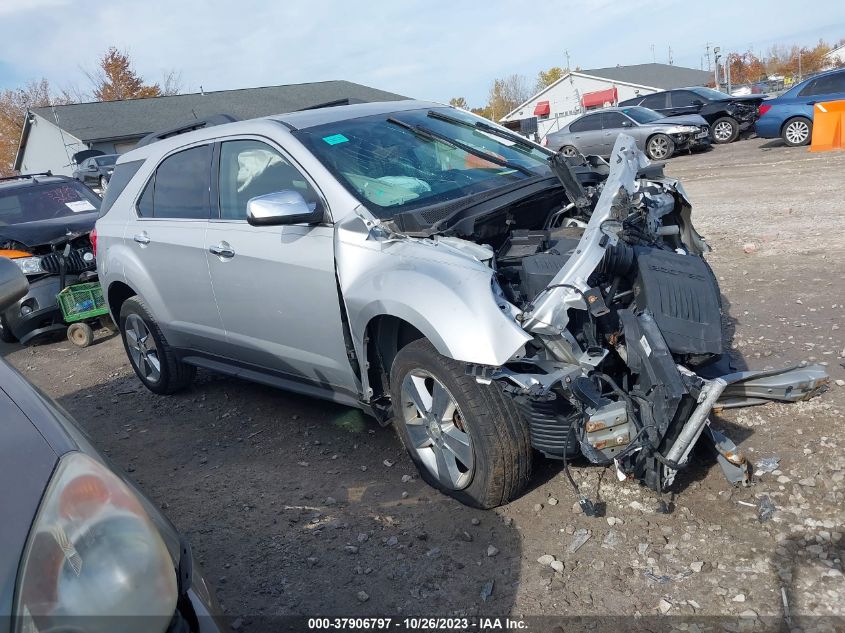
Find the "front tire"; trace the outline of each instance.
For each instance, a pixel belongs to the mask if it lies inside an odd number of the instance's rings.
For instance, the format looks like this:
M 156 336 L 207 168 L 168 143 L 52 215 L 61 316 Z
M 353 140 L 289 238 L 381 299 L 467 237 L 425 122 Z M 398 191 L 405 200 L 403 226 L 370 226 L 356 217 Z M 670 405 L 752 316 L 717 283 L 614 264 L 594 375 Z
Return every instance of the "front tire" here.
M 674 141 L 667 135 L 659 133 L 649 138 L 646 144 L 646 153 L 650 159 L 658 161 L 668 159 L 674 154 L 675 148 Z
M 399 437 L 424 480 L 433 487 L 469 506 L 487 509 L 507 503 L 520 494 L 531 477 L 532 453 L 527 425 L 513 402 L 495 382 L 488 385 L 479 384 L 474 377 L 467 376 L 463 364 L 440 355 L 426 339 L 419 339 L 400 349 L 393 363 L 390 379 L 395 424 Z
M 102 193 L 106 193 L 105 192 L 108 186 L 108 181 L 105 176 L 101 176 L 99 179 L 99 185 Z
M 125 301 L 121 307 L 119 322 L 119 327 L 125 350 L 135 373 L 147 388 L 155 394 L 171 394 L 186 388 L 191 384 L 196 372 L 196 368 L 180 361 L 171 349 L 157 323 L 142 300 L 136 295 Z
M 713 143 L 722 144 L 730 143 L 736 140 L 739 134 L 739 125 L 737 121 L 731 117 L 722 117 L 713 122 L 711 129 L 711 136 Z
M 783 127 L 781 134 L 781 138 L 787 146 L 794 147 L 807 145 L 811 142 L 812 134 L 812 121 L 804 117 L 795 117 L 788 120 Z

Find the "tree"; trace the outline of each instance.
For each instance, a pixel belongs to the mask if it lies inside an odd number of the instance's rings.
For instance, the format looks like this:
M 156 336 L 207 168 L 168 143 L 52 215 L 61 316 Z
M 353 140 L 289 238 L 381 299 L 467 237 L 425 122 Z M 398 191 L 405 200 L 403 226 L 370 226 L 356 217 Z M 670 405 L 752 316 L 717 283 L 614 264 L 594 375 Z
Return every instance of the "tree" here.
M 454 97 L 449 100 L 449 104 L 454 107 L 464 109 L 465 111 L 469 109 L 467 101 L 464 97 Z
M 15 89 L 7 89 L 0 93 L 0 177 L 14 174 L 13 166 L 21 134 L 25 116 L 27 111 L 33 108 L 70 103 L 71 99 L 66 95 L 54 95 L 46 78 L 39 81 L 31 81 L 21 88 Z
M 540 71 L 537 78 L 536 91 L 538 92 L 549 86 L 559 80 L 568 71 L 556 66 L 555 66 L 545 71 Z
M 491 120 L 497 121 L 506 115 L 531 96 L 531 90 L 525 77 L 516 73 L 507 77 L 494 80 L 489 92 L 488 105 Z
M 134 69 L 128 53 L 111 46 L 98 62 L 98 68 L 95 72 L 86 74 L 92 85 L 94 99 L 98 101 L 112 101 L 163 96 L 163 92 L 159 84 L 144 84 L 143 80 Z M 172 82 L 174 73 L 168 79 Z
M 758 82 L 765 79 L 767 75 L 764 63 L 751 51 L 747 51 L 744 53 L 737 53 L 729 55 L 730 65 L 730 75 L 732 84 L 742 84 Z

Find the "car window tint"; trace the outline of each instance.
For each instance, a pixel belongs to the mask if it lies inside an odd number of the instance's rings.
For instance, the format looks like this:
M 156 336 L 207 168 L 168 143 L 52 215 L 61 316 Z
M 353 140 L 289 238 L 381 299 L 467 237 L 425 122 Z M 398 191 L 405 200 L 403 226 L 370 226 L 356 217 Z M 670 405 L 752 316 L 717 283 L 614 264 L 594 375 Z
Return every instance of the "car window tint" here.
M 671 97 L 672 107 L 686 107 L 693 106 L 695 101 L 703 101 L 701 97 L 689 91 L 676 91 L 671 93 Z
M 205 219 L 209 217 L 209 202 L 211 145 L 204 145 L 179 152 L 166 158 L 156 170 L 153 197 L 153 218 Z
M 800 91 L 799 96 L 809 96 L 813 95 L 818 94 L 816 89 L 818 84 L 818 80 L 812 80 Z
M 839 73 L 817 78 L 801 91 L 801 96 L 832 94 L 836 93 L 845 92 L 845 73 Z
M 569 128 L 571 132 L 580 132 L 601 129 L 601 120 L 600 115 L 590 115 L 592 116 L 587 116 L 572 123 Z
M 116 200 L 124 190 L 130 181 L 144 162 L 143 160 L 139 160 L 120 164 L 116 166 L 105 192 L 100 208 L 100 217 L 103 217 L 111 208 Z
M 666 107 L 666 101 L 668 93 L 663 92 L 661 93 L 652 94 L 646 96 L 639 105 L 653 109 L 661 109 Z
M 603 129 L 613 129 L 633 126 L 629 118 L 619 112 L 607 112 L 603 114 Z
M 246 205 L 251 198 L 287 190 L 299 192 L 308 203 L 318 202 L 318 196 L 303 175 L 275 149 L 263 142 L 252 140 L 224 141 L 221 146 L 219 176 L 219 194 L 220 216 L 223 219 L 245 220 L 247 216 Z

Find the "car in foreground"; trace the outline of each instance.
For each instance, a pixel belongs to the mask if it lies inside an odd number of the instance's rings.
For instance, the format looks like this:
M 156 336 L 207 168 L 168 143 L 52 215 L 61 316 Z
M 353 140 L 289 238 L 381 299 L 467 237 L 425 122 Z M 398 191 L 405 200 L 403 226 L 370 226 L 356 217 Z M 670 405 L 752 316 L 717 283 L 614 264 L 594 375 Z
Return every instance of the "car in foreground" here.
M 845 100 L 845 69 L 838 69 L 817 75 L 798 84 L 778 97 L 763 102 L 759 107 L 759 117 L 754 128 L 760 138 L 781 138 L 787 146 L 798 146 L 807 145 L 811 142 L 813 121 L 814 105 L 819 102 Z
M 709 123 L 712 141 L 717 144 L 734 142 L 740 133 L 752 129 L 757 118 L 757 108 L 766 95 L 733 96 L 711 88 L 698 86 L 688 88 L 664 91 L 636 97 L 619 103 L 619 107 L 640 106 L 649 108 L 667 116 L 684 116 L 697 113 Z
M 709 247 L 692 225 L 690 203 L 682 187 L 646 159 L 629 135 L 618 136 L 609 164 L 597 157 L 564 157 L 475 115 L 440 104 L 410 101 L 329 107 L 219 125 L 199 121 L 149 137 L 119 160 L 96 227 L 99 274 L 131 364 L 140 381 L 153 393 L 168 394 L 189 387 L 197 366 L 355 407 L 394 427 L 426 482 L 467 504 L 488 509 L 513 499 L 529 483 L 535 450 L 564 462 L 580 454 L 661 491 L 670 486 L 698 440 L 704 438 L 721 454 L 719 462 L 733 481 L 747 481 L 748 465 L 735 446 L 706 424 L 713 407 L 805 398 L 825 385 L 824 368 L 811 367 L 772 376 L 724 374 L 719 287 L 703 256 Z
M 546 136 L 544 146 L 560 152 L 565 156 L 574 156 L 575 154 L 609 156 L 619 135 L 624 133 L 635 139 L 638 148 L 653 160 L 666 160 L 678 152 L 710 147 L 710 133 L 708 123 L 698 115 L 690 115 L 683 117 L 666 117 L 647 108 L 632 106 L 621 108 L 610 108 L 588 113 L 570 122 L 559 130 Z
M 212 594 L 192 559 L 190 545 L 150 501 L 124 475 L 115 471 L 64 411 L 27 381 L 4 361 L 0 359 L 0 481 L 5 482 L 0 495 L 3 518 L 0 529 L 0 633 L 25 633 L 44 631 L 179 633 L 217 631 L 217 608 Z M 18 267 L 7 258 L 0 258 L 0 307 L 8 307 L 27 292 L 27 281 Z
M 56 296 L 63 287 L 79 281 L 81 276 L 93 275 L 97 268 L 89 236 L 94 227 L 101 200 L 92 191 L 72 178 L 47 173 L 16 176 L 0 179 L 0 256 L 12 259 L 29 279 L 29 293 L 15 304 L 0 312 L 0 341 L 27 344 L 42 336 L 65 331 L 66 327 Z M 67 257 L 62 256 L 68 246 Z
M 107 190 L 108 183 L 114 170 L 114 166 L 119 155 L 115 154 L 109 154 L 107 155 L 99 155 L 87 158 L 74 169 L 72 176 L 78 181 L 91 187 L 97 187 L 102 191 Z

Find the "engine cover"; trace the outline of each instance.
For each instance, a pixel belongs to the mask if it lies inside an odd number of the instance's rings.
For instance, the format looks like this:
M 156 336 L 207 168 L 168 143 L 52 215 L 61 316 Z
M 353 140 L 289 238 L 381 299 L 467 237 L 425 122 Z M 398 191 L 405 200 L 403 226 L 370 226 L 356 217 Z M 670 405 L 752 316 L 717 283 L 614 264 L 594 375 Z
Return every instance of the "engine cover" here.
M 657 250 L 648 250 L 639 252 L 637 259 L 638 277 L 634 285 L 636 305 L 639 311 L 650 310 L 671 352 L 675 354 L 718 355 L 722 353 L 721 313 L 719 288 L 713 275 L 704 260 L 697 256 Z

